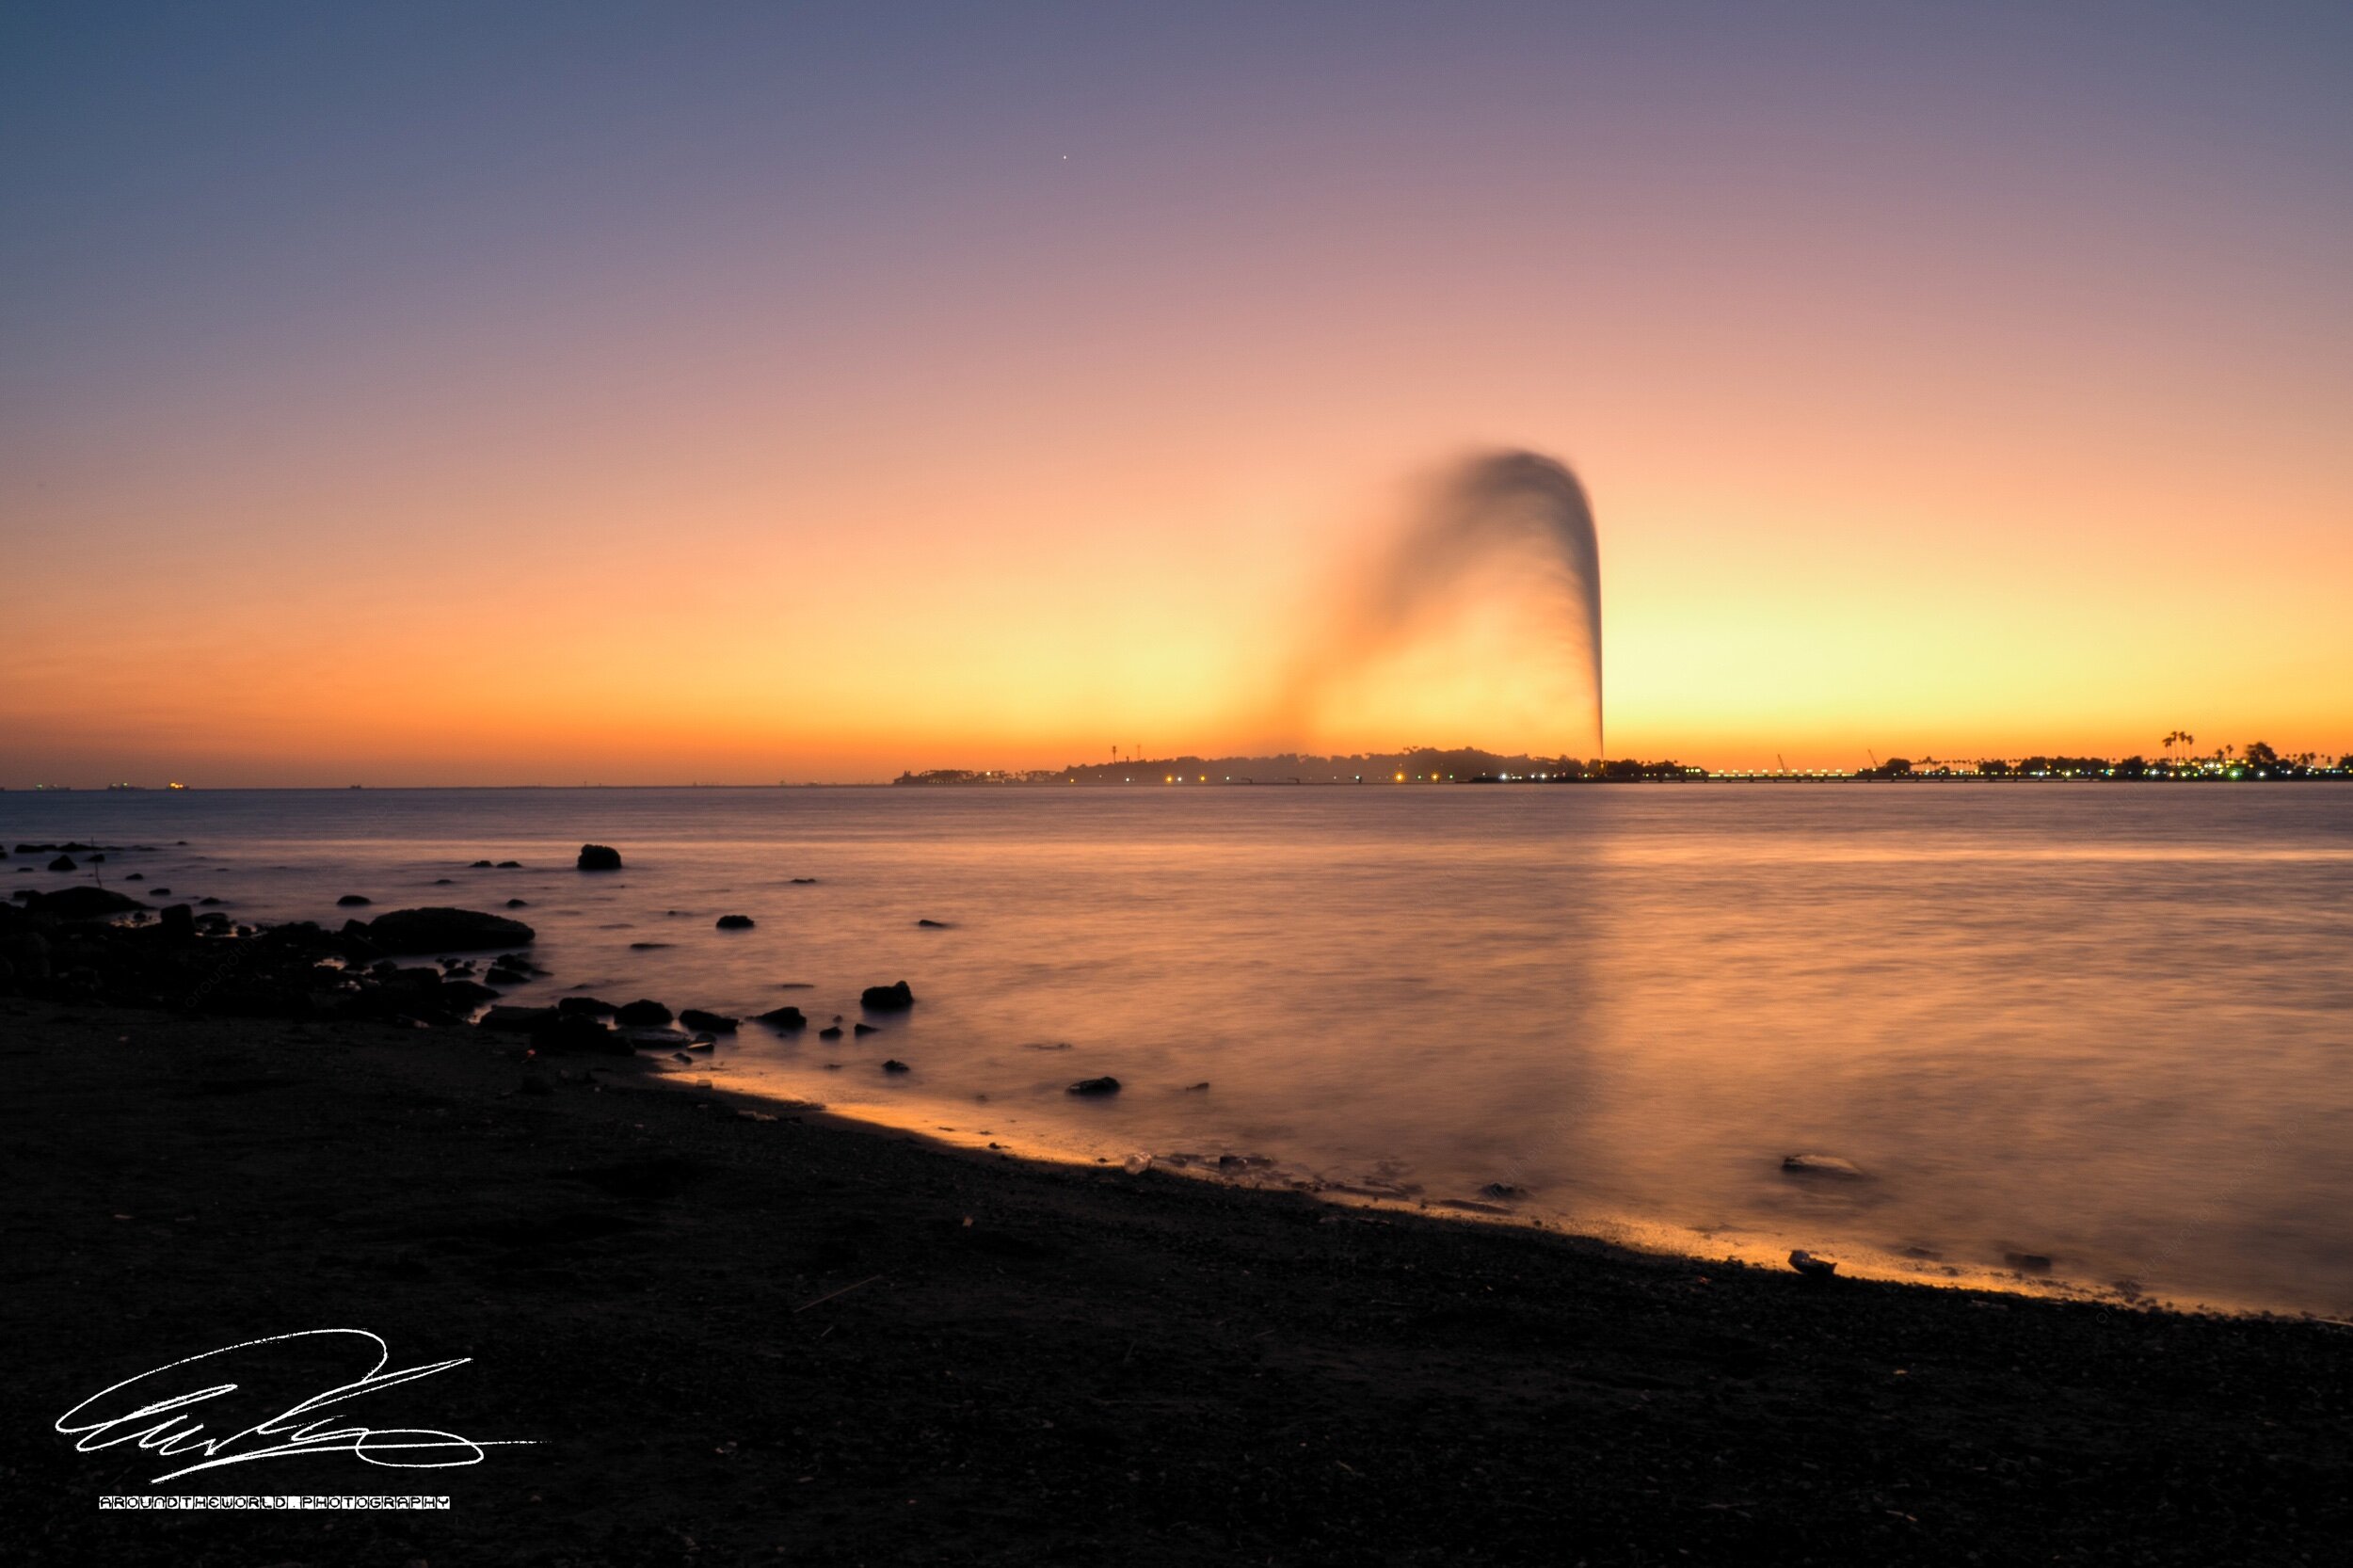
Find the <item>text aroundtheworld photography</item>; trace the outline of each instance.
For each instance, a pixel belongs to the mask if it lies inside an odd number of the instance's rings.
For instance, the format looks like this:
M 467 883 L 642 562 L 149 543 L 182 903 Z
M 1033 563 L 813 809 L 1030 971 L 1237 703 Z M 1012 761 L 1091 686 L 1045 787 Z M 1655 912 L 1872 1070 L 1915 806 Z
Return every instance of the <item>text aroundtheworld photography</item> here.
M 2353 1559 L 2353 622 L 2352 10 L 2326 6 L 1165 5 L 32 4 L 0 20 L 0 1148 L 8 1152 L 0 1560 L 13 1565 L 1281 1564 L 2318 1563 Z

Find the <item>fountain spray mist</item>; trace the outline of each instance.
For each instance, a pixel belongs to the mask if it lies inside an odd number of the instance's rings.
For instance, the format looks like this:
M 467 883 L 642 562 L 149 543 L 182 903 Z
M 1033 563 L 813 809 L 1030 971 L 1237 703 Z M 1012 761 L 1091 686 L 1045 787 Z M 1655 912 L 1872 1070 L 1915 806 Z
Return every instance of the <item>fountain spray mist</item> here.
M 1600 579 L 1597 540 L 1590 504 L 1576 474 L 1557 460 L 1524 450 L 1478 454 L 1452 465 L 1410 513 L 1404 530 L 1353 587 L 1340 593 L 1327 618 L 1296 652 L 1274 694 L 1267 728 L 1294 737 L 1308 724 L 1332 684 L 1406 635 L 1445 603 L 1473 568 L 1501 550 L 1534 545 L 1541 567 L 1556 578 L 1565 611 L 1558 651 L 1583 667 L 1590 696 L 1592 757 L 1604 756 Z

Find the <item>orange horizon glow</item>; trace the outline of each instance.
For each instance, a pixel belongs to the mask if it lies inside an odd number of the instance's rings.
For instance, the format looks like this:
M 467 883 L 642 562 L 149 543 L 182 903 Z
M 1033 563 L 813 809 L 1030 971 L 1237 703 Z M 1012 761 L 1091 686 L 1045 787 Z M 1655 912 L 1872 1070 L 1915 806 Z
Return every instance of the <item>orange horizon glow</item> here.
M 2155 755 L 2175 728 L 2218 744 L 2353 753 L 2353 311 L 2341 104 L 2284 127 L 2171 111 L 2172 77 L 2116 78 L 2094 114 L 2074 88 L 1982 59 L 1919 103 L 1839 76 L 1846 97 L 1744 71 L 1735 40 L 1622 47 L 1630 87 L 1554 91 L 1585 54 L 1455 40 L 1477 91 L 1373 27 L 1302 80 L 1253 74 L 1205 43 L 1199 81 L 1120 111 L 1056 77 L 1032 112 L 963 96 L 945 54 L 934 103 L 878 69 L 868 140 L 778 128 L 761 159 L 715 157 L 736 120 L 615 129 L 533 78 L 536 131 L 459 93 L 429 51 L 398 62 L 471 141 L 430 168 L 355 138 L 356 183 L 209 189 L 157 141 L 54 177 L 15 156 L 0 187 L 22 222 L 0 454 L 0 786 L 685 783 L 884 779 L 910 767 L 1059 767 L 1143 743 L 1154 756 L 1466 744 L 1554 757 L 1585 749 L 1554 666 L 1515 657 L 1543 611 L 1501 592 L 1382 659 L 1299 735 L 1253 733 L 1253 704 L 1339 565 L 1392 523 L 1401 487 L 1469 448 L 1522 445 L 1576 466 L 1599 522 L 1609 756 L 1848 770 L 1879 756 Z M 759 126 L 767 83 L 733 91 L 711 39 L 680 69 Z M 224 105 L 186 134 L 291 160 Z M 27 117 L 69 137 L 87 107 L 40 99 Z M 301 112 L 351 139 L 360 114 L 305 100 Z M 184 246 L 137 227 L 186 222 L 229 208 Z

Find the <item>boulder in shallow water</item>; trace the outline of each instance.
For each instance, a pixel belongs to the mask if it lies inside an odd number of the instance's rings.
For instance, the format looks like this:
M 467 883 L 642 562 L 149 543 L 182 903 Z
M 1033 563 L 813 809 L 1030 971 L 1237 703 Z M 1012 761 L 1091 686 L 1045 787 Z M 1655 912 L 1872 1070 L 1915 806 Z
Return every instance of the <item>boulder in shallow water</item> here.
M 66 920 L 99 919 L 120 913 L 145 909 L 149 906 L 137 899 L 99 887 L 85 885 L 65 888 L 44 894 L 38 893 L 25 903 L 26 909 Z
M 366 923 L 365 936 L 376 949 L 389 953 L 415 953 L 511 947 L 535 940 L 534 929 L 517 920 L 481 912 L 447 907 L 426 907 L 390 912 Z
M 779 1007 L 759 1016 L 755 1021 L 784 1031 L 797 1031 L 806 1028 L 807 1018 L 799 1008 L 788 1005 Z
M 735 1032 L 740 1024 L 736 1018 L 689 1007 L 678 1015 L 678 1021 L 689 1030 L 717 1032 Z
M 739 914 L 732 914 L 719 917 L 715 923 L 717 930 L 746 930 L 754 928 L 755 922 L 750 917 Z
M 1116 1077 L 1104 1076 L 1080 1080 L 1069 1085 L 1066 1092 L 1077 1096 L 1105 1096 L 1118 1093 L 1122 1087 Z
M 583 871 L 618 871 L 623 869 L 621 857 L 617 850 L 608 846 L 594 844 L 584 844 L 579 852 L 576 868 Z
M 1785 1173 L 1803 1176 L 1817 1176 L 1841 1180 L 1864 1180 L 1866 1174 L 1850 1161 L 1839 1157 L 1817 1154 L 1792 1154 L 1785 1157 L 1781 1167 Z
M 1835 1260 L 1815 1255 L 1805 1250 L 1793 1250 L 1788 1256 L 1789 1266 L 1804 1277 L 1816 1280 L 1827 1280 L 1835 1274 L 1838 1265 Z
M 916 1000 L 907 981 L 902 980 L 886 986 L 869 986 L 861 992 L 861 1005 L 867 1009 L 876 1011 L 894 1011 L 911 1008 Z
M 460 978 L 444 979 L 435 992 L 438 1000 L 447 1009 L 470 1011 L 472 1007 L 496 1000 L 500 993 L 475 981 Z
M 559 1013 L 529 1030 L 533 1048 L 544 1054 L 597 1054 L 619 1056 L 634 1055 L 634 1048 L 630 1040 L 585 1015 Z
M 338 907 L 355 907 L 371 905 L 373 902 L 369 897 L 356 894 L 346 894 L 338 898 L 337 903 Z
M 52 872 L 72 872 L 77 869 L 76 863 L 71 856 L 59 855 L 49 863 L 47 869 Z
M 844 1031 L 837 1024 L 828 1026 L 819 1032 L 820 1039 L 836 1040 L 842 1036 Z
M 672 1021 L 672 1012 L 664 1004 L 647 999 L 641 999 L 616 1008 L 616 1015 L 618 1023 L 628 1027 L 654 1027 L 667 1024 Z
M 883 1071 L 889 1074 L 903 1074 L 911 1071 L 909 1065 L 896 1059 L 888 1059 L 880 1064 Z

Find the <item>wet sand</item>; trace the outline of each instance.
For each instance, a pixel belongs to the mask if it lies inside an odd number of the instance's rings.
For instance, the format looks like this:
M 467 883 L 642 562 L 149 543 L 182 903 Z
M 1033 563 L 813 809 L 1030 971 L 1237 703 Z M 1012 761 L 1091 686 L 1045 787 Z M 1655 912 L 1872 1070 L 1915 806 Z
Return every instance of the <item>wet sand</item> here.
M 1553 1235 L 1347 1208 L 1165 1176 L 1029 1164 L 813 1116 L 747 1119 L 762 1104 L 570 1061 L 551 1094 L 523 1094 L 519 1044 L 469 1029 L 220 1018 L 0 1000 L 0 1133 L 9 1190 L 0 1291 L 11 1356 L 0 1544 L 23 1563 L 1337 1562 L 2328 1561 L 2351 1537 L 2348 1330 L 2322 1322 L 2172 1315 L 1641 1256 Z M 171 1491 L 447 1492 L 445 1514 L 100 1514 L 97 1496 L 138 1491 L 165 1464 L 121 1448 L 79 1455 L 51 1422 L 113 1380 L 243 1338 L 332 1325 L 373 1329 L 401 1365 L 469 1354 L 474 1362 L 388 1396 L 372 1419 L 424 1419 L 471 1437 L 532 1438 L 471 1468 L 401 1472 L 321 1454 L 189 1477 Z

